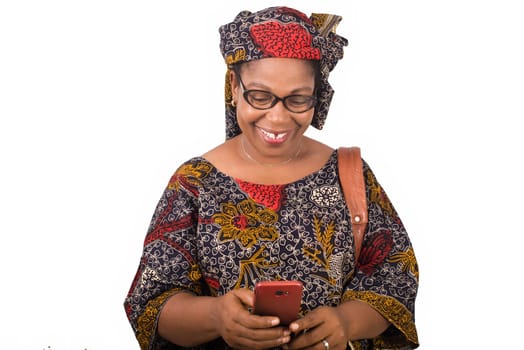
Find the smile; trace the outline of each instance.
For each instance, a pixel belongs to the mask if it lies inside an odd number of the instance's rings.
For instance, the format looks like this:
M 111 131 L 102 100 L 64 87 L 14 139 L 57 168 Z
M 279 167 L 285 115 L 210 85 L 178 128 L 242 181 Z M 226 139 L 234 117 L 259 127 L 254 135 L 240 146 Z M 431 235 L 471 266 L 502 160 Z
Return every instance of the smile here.
M 275 140 L 280 140 L 284 138 L 287 134 L 288 133 L 277 133 L 279 134 L 272 133 L 262 129 L 260 129 L 260 130 L 264 136 L 270 139 Z

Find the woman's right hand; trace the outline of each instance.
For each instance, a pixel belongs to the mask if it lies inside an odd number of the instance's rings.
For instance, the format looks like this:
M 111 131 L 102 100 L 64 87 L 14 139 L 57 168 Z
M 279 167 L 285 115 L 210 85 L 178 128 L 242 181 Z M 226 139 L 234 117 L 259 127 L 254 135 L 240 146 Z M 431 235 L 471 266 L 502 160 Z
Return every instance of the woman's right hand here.
M 249 310 L 253 308 L 254 294 L 250 289 L 235 289 L 222 296 L 216 298 L 212 312 L 213 320 L 220 335 L 228 345 L 236 349 L 264 349 L 281 346 L 290 341 L 290 330 L 286 327 L 278 326 L 279 322 L 278 317 L 253 315 Z

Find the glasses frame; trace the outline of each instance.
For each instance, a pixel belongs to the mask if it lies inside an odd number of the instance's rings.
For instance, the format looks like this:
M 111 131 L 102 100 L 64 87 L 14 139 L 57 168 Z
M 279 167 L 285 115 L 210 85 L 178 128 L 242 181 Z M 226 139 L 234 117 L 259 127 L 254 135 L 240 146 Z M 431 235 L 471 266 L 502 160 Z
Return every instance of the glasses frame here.
M 252 107 L 258 110 L 267 110 L 272 108 L 280 101 L 282 102 L 285 108 L 289 111 L 293 113 L 303 113 L 310 110 L 316 106 L 317 100 L 316 96 L 312 95 L 293 94 L 282 97 L 276 95 L 269 91 L 256 89 L 247 89 L 241 78 L 239 74 L 237 74 L 243 93 L 244 100 Z M 250 93 L 256 92 L 268 94 L 268 95 L 273 97 L 273 99 L 269 106 L 261 108 L 253 105 L 248 98 Z M 296 96 L 305 97 L 311 101 L 310 106 L 305 109 L 301 110 L 295 110 L 289 107 L 286 102 L 289 98 L 296 97 Z

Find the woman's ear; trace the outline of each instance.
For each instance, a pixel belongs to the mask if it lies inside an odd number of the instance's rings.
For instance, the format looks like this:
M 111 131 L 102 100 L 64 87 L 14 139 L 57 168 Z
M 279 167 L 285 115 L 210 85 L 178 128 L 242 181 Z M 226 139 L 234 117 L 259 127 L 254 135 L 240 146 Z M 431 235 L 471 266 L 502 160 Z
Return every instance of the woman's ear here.
M 235 71 L 232 69 L 230 69 L 229 74 L 229 82 L 231 87 L 232 99 L 233 102 L 236 102 L 237 95 L 237 91 L 239 86 Z

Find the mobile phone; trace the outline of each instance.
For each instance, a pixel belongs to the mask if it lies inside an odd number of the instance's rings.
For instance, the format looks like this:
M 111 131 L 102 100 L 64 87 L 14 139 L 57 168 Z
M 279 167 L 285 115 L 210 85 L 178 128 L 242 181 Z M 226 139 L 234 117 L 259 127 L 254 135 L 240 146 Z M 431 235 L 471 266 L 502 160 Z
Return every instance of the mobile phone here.
M 255 295 L 253 312 L 258 315 L 269 316 L 277 316 L 280 320 L 280 325 L 288 325 L 299 317 L 302 296 L 303 284 L 299 281 L 293 280 L 291 281 L 277 280 L 271 281 L 261 281 L 256 284 L 254 290 Z

